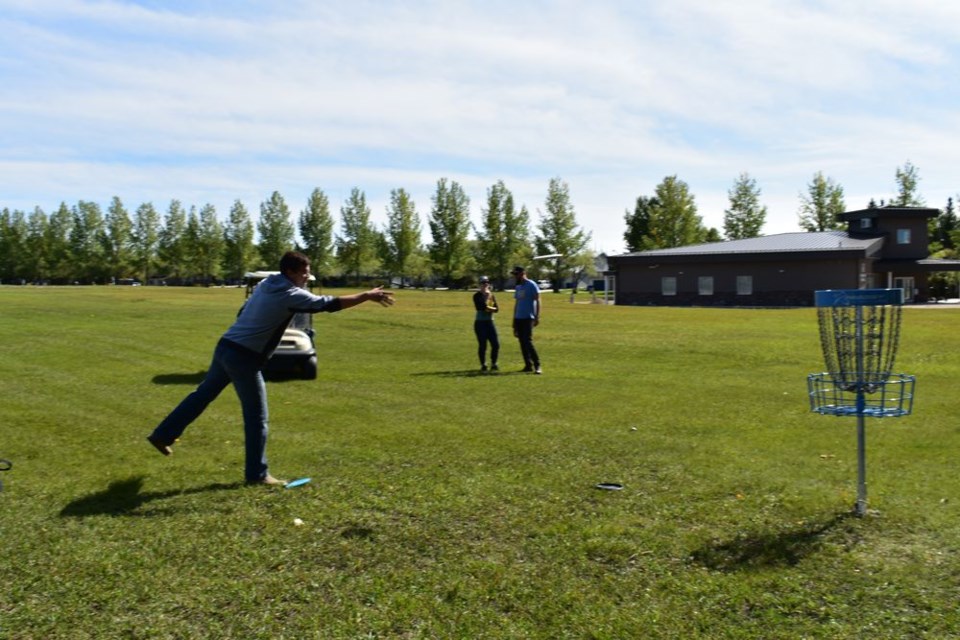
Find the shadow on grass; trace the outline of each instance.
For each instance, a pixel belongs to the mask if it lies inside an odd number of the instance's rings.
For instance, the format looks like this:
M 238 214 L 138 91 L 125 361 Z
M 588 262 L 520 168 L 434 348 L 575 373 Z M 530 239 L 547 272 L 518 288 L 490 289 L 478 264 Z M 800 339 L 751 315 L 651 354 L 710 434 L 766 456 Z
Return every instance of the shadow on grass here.
M 808 522 L 796 528 L 777 532 L 762 532 L 749 535 L 740 535 L 729 541 L 706 545 L 690 554 L 693 561 L 713 570 L 728 572 L 778 566 L 792 566 L 798 564 L 805 557 L 817 551 L 821 547 L 824 535 L 854 515 L 852 511 L 836 514 L 821 521 Z
M 470 369 L 468 370 L 457 370 L 443 371 L 421 372 L 410 374 L 417 377 L 428 376 L 446 378 L 475 377 L 490 377 L 516 375 L 522 374 L 529 375 L 529 372 L 524 372 L 520 370 L 512 371 L 481 371 L 478 369 Z
M 184 373 L 160 374 L 153 377 L 152 383 L 162 385 L 197 385 L 202 382 L 207 373 L 205 369 L 194 373 Z
M 236 489 L 242 487 L 243 483 L 216 483 L 190 489 L 142 493 L 143 477 L 133 477 L 126 480 L 112 482 L 106 489 L 75 500 L 66 505 L 60 512 L 60 517 L 82 517 L 100 515 L 120 516 L 129 514 L 143 505 L 153 501 L 178 496 L 215 491 Z
M 371 539 L 374 537 L 375 533 L 372 528 L 356 525 L 351 525 L 343 530 L 341 533 L 341 537 L 348 539 Z

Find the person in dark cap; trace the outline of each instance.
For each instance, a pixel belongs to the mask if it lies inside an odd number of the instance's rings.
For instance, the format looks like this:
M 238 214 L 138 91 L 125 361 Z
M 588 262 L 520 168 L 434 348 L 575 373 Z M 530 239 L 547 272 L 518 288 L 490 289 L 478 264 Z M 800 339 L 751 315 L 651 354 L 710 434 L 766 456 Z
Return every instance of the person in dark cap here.
M 514 334 L 518 339 L 525 365 L 523 371 L 538 374 L 542 374 L 540 359 L 537 351 L 533 343 L 533 328 L 539 325 L 541 310 L 540 290 L 537 284 L 527 277 L 525 268 L 521 266 L 515 266 L 511 273 L 516 277 L 515 296 L 515 305 L 513 325 Z
M 481 276 L 479 280 L 480 289 L 473 295 L 473 301 L 476 312 L 474 324 L 474 329 L 478 343 L 478 356 L 482 371 L 487 371 L 486 356 L 487 345 L 489 342 L 491 360 L 490 371 L 498 371 L 498 357 L 500 345 L 496 327 L 492 316 L 500 310 L 494 295 L 491 290 L 490 279 L 486 276 Z

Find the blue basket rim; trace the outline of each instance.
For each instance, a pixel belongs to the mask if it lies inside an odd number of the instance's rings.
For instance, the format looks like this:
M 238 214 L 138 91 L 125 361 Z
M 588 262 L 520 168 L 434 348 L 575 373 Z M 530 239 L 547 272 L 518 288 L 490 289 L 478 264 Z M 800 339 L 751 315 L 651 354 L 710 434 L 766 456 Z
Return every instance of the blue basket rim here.
M 888 288 L 884 289 L 845 289 L 819 290 L 815 291 L 815 306 L 820 307 L 846 307 L 892 305 L 902 305 L 904 300 L 904 290 L 900 288 Z

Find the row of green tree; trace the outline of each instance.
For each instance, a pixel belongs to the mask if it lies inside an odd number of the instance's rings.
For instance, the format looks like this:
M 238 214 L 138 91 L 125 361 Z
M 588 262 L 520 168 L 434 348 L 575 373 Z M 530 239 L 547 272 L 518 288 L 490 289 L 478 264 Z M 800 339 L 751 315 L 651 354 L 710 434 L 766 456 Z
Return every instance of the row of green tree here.
M 0 210 L 0 281 L 103 282 L 125 278 L 183 283 L 238 281 L 250 269 L 273 269 L 283 252 L 294 246 L 311 257 L 314 272 L 321 278 L 380 279 L 417 284 L 428 281 L 454 286 L 468 283 L 479 273 L 487 273 L 502 286 L 513 263 L 530 264 L 534 255 L 560 256 L 533 264 L 541 276 L 558 282 L 593 268 L 593 257 L 587 248 L 590 236 L 578 226 L 567 183 L 556 177 L 549 182 L 545 208 L 533 233 L 527 206 L 517 207 L 510 191 L 501 180 L 488 189 L 479 227 L 470 222 L 468 197 L 457 181 L 438 180 L 427 222 L 431 240 L 424 244 L 421 217 L 405 189 L 392 190 L 384 227 L 374 226 L 364 192 L 355 187 L 340 208 L 340 227 L 337 233 L 328 197 L 316 188 L 295 220 L 284 198 L 276 191 L 262 204 L 256 225 L 242 202 L 236 200 L 222 224 L 213 205 L 187 210 L 174 199 L 162 217 L 152 203 L 141 204 L 132 215 L 115 196 L 104 214 L 98 203 L 82 201 L 70 208 L 64 203 L 49 216 L 38 207 L 31 212 Z M 675 175 L 664 178 L 651 196 L 639 195 L 633 211 L 626 211 L 624 239 L 629 252 L 760 236 L 768 214 L 758 184 L 749 174 L 742 172 L 728 192 L 729 206 L 724 213 L 724 234 L 704 226 L 689 186 Z M 842 186 L 819 171 L 799 196 L 799 228 L 812 232 L 841 228 L 838 215 L 847 210 Z M 957 258 L 960 238 L 952 198 L 930 223 L 930 253 L 936 257 Z M 919 170 L 909 162 L 895 171 L 896 193 L 888 202 L 871 200 L 866 206 L 925 206 L 918 188 Z
M 695 199 L 686 183 L 674 176 L 669 176 L 656 186 L 653 196 L 638 196 L 634 209 L 625 213 L 626 230 L 623 237 L 629 252 L 676 247 L 722 240 L 718 229 L 705 227 L 697 211 Z M 799 196 L 798 221 L 802 231 L 816 232 L 843 228 L 838 216 L 847 210 L 842 185 L 818 171 Z M 742 172 L 728 192 L 729 206 L 724 213 L 724 238 L 729 240 L 759 237 L 766 221 L 767 207 L 761 203 L 761 191 L 755 179 Z M 951 197 L 938 217 L 931 220 L 930 237 L 930 253 L 943 257 L 956 257 L 958 222 Z M 908 160 L 903 167 L 898 167 L 895 173 L 896 193 L 888 202 L 871 200 L 865 207 L 885 206 L 926 206 L 919 192 L 919 170 Z
M 178 284 L 236 282 L 249 270 L 275 269 L 283 252 L 295 247 L 311 258 L 313 272 L 320 278 L 338 277 L 358 281 L 373 278 L 416 285 L 429 280 L 449 286 L 464 285 L 483 272 L 503 285 L 513 264 L 530 262 L 534 255 L 559 255 L 539 264 L 541 276 L 558 282 L 593 267 L 593 257 L 587 248 L 590 236 L 579 227 L 567 184 L 559 178 L 550 179 L 544 209 L 534 232 L 526 205 L 517 207 L 511 192 L 501 180 L 488 189 L 479 227 L 470 223 L 470 200 L 458 182 L 439 179 L 427 222 L 431 242 L 423 243 L 423 227 L 415 203 L 404 189 L 392 190 L 386 212 L 387 222 L 381 229 L 371 222 L 372 213 L 363 191 L 355 187 L 340 208 L 340 225 L 337 233 L 327 196 L 316 188 L 296 218 L 279 191 L 262 203 L 256 224 L 242 202 L 236 200 L 222 223 L 213 205 L 187 209 L 174 199 L 163 216 L 152 203 L 143 203 L 131 214 L 119 197 L 114 197 L 104 213 L 96 202 L 82 201 L 71 207 L 64 203 L 49 215 L 37 206 L 32 213 L 4 208 L 0 214 L 0 279 L 6 282 L 99 283 L 130 279 Z

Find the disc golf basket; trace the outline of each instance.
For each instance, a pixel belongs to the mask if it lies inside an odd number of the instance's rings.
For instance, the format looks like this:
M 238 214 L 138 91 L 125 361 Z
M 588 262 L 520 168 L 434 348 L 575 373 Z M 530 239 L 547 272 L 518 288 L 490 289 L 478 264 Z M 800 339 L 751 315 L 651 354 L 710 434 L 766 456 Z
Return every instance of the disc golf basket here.
M 892 372 L 899 342 L 903 296 L 903 289 L 816 290 L 815 297 L 821 342 L 827 372 L 808 375 L 808 389 L 811 409 L 823 415 L 857 417 L 858 463 L 858 495 L 854 511 L 859 516 L 866 515 L 866 490 L 865 417 L 900 417 L 911 413 L 914 399 L 915 376 Z

